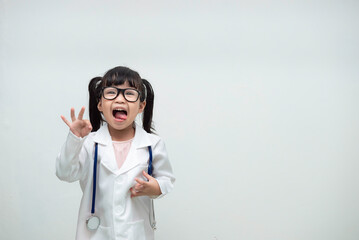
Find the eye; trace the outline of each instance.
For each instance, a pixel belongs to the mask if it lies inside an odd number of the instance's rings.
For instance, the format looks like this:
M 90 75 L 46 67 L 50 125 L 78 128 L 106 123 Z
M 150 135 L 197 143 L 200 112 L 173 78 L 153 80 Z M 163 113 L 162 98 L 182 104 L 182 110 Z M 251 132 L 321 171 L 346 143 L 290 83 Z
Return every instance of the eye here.
M 128 96 L 131 96 L 136 95 L 137 92 L 133 90 L 126 90 L 125 94 Z
M 107 94 L 111 94 L 109 95 L 116 94 L 117 94 L 117 90 L 113 88 L 109 88 L 104 90 L 106 91 L 103 93 Z

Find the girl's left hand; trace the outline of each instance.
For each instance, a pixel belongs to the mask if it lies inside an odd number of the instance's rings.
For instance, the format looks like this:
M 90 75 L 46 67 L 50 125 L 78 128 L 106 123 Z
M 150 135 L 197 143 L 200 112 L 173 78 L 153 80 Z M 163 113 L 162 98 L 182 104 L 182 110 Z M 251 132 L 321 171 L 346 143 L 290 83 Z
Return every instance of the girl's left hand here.
M 132 197 L 143 196 L 157 196 L 162 194 L 158 183 L 156 179 L 149 175 L 147 172 L 143 171 L 143 175 L 148 179 L 148 181 L 144 181 L 137 178 L 135 178 L 136 184 L 134 187 L 130 188 L 131 195 L 131 199 Z

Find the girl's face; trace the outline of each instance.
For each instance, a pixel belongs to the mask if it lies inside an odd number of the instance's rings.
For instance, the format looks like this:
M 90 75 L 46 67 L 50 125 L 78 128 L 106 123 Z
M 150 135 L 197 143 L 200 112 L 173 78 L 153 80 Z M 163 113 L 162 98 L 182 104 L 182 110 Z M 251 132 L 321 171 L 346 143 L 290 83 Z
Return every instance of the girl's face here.
M 147 102 L 140 102 L 139 98 L 136 102 L 128 102 L 124 97 L 122 91 L 115 99 L 111 100 L 105 99 L 102 95 L 98 105 L 98 109 L 103 115 L 105 119 L 109 126 L 110 132 L 112 130 L 119 131 L 128 130 L 132 130 L 132 125 L 137 115 L 143 111 Z M 126 80 L 125 84 L 118 85 L 114 86 L 121 89 L 132 88 Z

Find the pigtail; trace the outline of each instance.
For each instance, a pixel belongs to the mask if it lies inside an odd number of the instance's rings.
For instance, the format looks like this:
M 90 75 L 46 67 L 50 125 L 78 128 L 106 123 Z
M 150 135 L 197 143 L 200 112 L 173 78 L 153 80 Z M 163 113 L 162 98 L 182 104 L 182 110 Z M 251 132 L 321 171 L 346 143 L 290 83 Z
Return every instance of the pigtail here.
M 155 130 L 152 125 L 152 121 L 154 102 L 154 93 L 151 85 L 146 79 L 142 79 L 142 81 L 145 87 L 145 99 L 142 100 L 146 100 L 146 104 L 145 108 L 143 112 L 143 127 L 146 132 L 151 133 Z
M 92 79 L 91 80 L 88 86 L 89 96 L 89 116 L 92 127 L 92 132 L 97 131 L 100 127 L 103 120 L 100 112 L 97 107 L 100 99 L 101 91 L 101 85 L 100 85 L 102 78 L 100 77 L 96 77 Z

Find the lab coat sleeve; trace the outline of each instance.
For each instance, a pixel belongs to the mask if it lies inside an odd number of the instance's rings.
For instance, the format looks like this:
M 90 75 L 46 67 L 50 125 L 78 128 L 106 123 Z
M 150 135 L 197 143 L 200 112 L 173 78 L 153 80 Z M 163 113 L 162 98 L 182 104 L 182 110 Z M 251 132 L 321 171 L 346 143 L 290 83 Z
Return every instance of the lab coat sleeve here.
M 157 196 L 157 198 L 161 198 L 172 190 L 174 186 L 175 179 L 170 162 L 169 161 L 168 156 L 164 142 L 161 140 L 154 146 L 153 153 L 154 158 L 153 161 L 153 176 L 157 181 L 160 187 L 162 195 Z
M 70 131 L 68 135 L 67 139 L 65 143 L 62 147 L 61 151 L 57 157 L 56 162 L 56 174 L 59 179 L 65 181 L 69 182 L 73 182 L 77 180 L 80 180 L 83 174 L 86 156 L 86 151 L 83 146 L 86 138 L 80 138 L 75 135 Z

